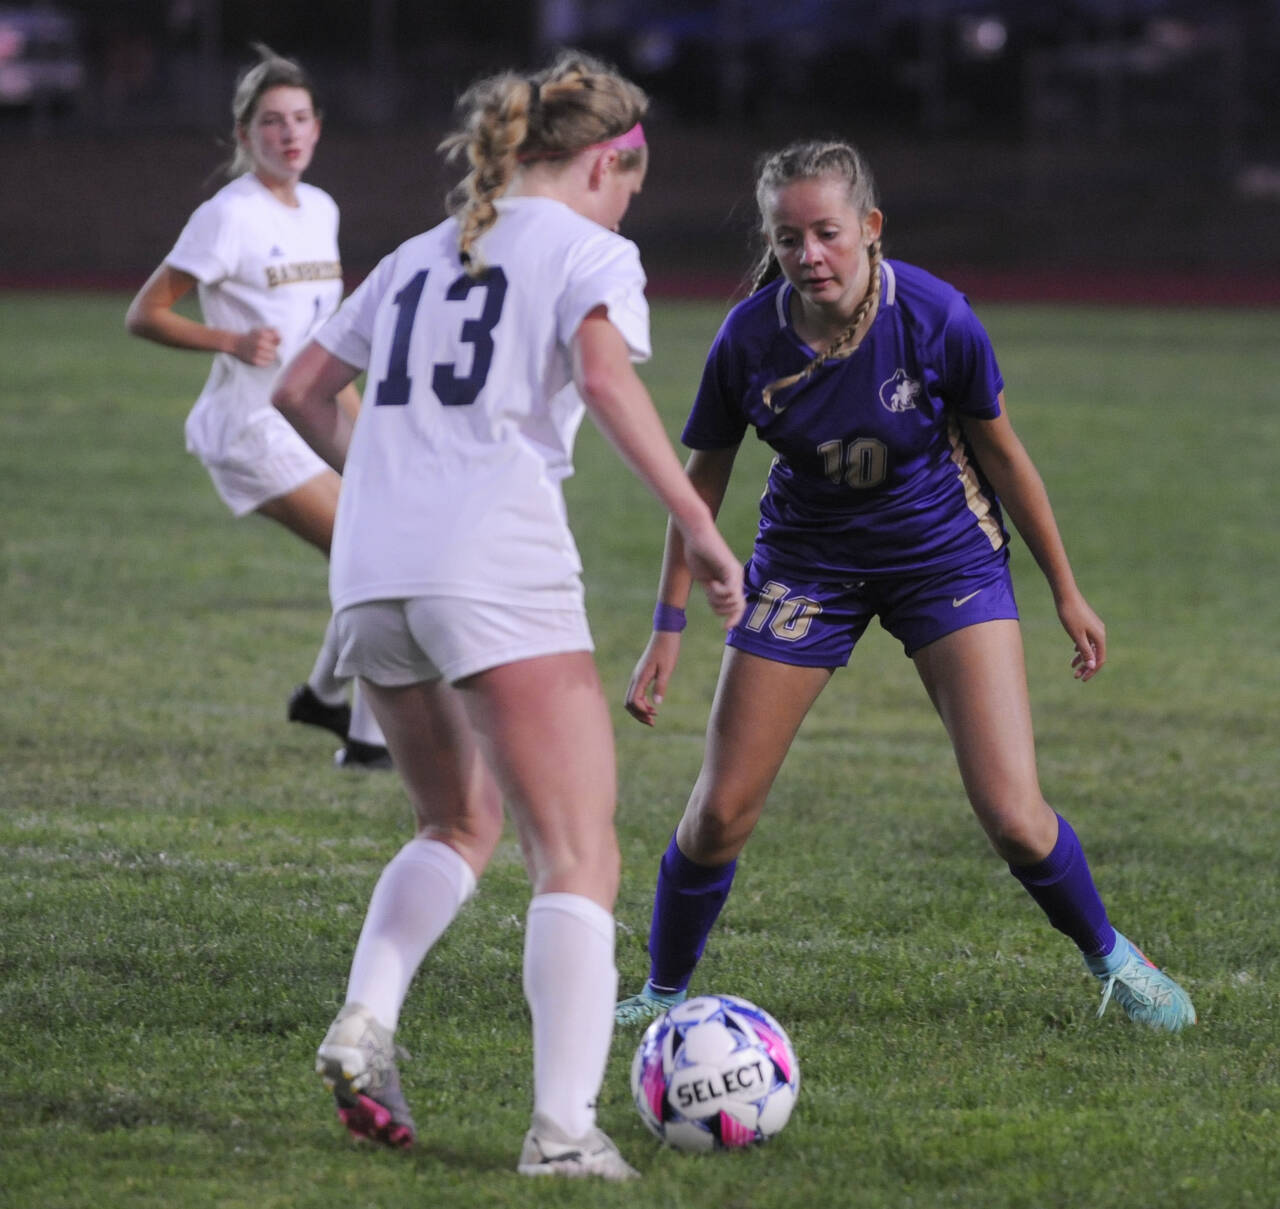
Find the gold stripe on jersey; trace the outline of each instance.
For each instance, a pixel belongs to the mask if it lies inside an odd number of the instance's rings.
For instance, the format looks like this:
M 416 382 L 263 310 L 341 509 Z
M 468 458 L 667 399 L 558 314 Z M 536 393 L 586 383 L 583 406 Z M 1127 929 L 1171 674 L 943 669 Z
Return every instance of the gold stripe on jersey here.
M 977 519 L 979 527 L 986 536 L 993 550 L 999 550 L 1004 543 L 1000 527 L 992 513 L 992 500 L 984 493 L 975 469 L 969 460 L 959 424 L 952 416 L 948 422 L 948 438 L 950 446 L 950 457 L 957 470 L 964 489 L 966 505 Z
M 300 262 L 276 266 L 267 266 L 266 271 L 268 288 L 273 288 L 283 285 L 337 279 L 342 277 L 341 261 L 333 260 Z

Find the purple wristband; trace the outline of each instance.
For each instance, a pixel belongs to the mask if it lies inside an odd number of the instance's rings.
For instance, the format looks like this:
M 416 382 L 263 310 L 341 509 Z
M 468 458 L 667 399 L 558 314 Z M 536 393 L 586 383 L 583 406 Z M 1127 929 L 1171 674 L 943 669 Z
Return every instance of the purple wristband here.
M 685 609 L 659 601 L 655 606 L 653 617 L 653 630 L 661 632 L 679 632 L 685 629 L 687 622 Z

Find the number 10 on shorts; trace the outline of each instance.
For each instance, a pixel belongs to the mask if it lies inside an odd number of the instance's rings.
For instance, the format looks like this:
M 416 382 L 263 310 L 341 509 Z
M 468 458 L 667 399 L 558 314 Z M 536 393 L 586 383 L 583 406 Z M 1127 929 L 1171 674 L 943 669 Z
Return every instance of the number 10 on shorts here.
M 770 579 L 761 589 L 755 605 L 744 623 L 746 629 L 761 633 L 767 624 L 772 635 L 781 641 L 796 642 L 805 636 L 812 622 L 822 611 L 820 603 L 803 595 L 790 595 L 787 586 Z

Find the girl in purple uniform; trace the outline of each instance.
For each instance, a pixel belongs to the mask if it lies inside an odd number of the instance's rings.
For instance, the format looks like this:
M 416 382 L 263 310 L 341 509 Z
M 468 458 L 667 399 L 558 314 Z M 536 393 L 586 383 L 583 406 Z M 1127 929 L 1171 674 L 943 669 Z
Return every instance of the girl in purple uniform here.
M 682 819 L 660 864 L 650 935 L 651 970 L 642 992 L 617 1006 L 619 1023 L 647 1021 L 681 1000 L 732 882 L 735 866 L 800 724 L 836 668 L 844 666 L 873 616 L 902 642 L 950 736 L 970 804 L 996 851 L 1058 929 L 1070 937 L 1104 987 L 1101 1010 L 1115 997 L 1131 1018 L 1173 1032 L 1196 1020 L 1188 994 L 1110 924 L 1075 832 L 1041 797 L 1020 631 L 1008 563 L 1007 513 L 1048 581 L 1061 622 L 1075 646 L 1074 676 L 1087 682 L 1105 662 L 1105 629 L 1075 583 L 1042 480 L 1007 418 L 1002 379 L 987 335 L 962 294 L 919 268 L 880 256 L 881 215 L 868 168 L 856 148 L 840 142 L 802 142 L 763 160 L 756 189 L 766 246 L 750 296 L 732 310 L 715 339 L 683 438 L 692 451 L 686 471 L 714 512 L 723 500 L 738 447 L 750 426 L 774 449 L 753 554 L 746 568 L 748 612 L 730 632 L 709 723 L 703 765 Z M 668 529 L 652 637 L 631 678 L 625 706 L 636 719 L 651 726 L 676 664 L 691 582 L 678 530 Z

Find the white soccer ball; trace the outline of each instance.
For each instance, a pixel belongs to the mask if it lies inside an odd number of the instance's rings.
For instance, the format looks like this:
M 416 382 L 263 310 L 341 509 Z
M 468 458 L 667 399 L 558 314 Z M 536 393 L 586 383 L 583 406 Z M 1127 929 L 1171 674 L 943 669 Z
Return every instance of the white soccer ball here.
M 800 1073 L 794 1050 L 784 1030 L 770 1014 L 746 1000 L 728 995 L 706 995 L 679 1004 L 649 1025 L 634 1056 L 630 1084 L 636 1106 L 647 1127 L 664 1143 L 688 1152 L 741 1148 L 761 1143 L 779 1132 L 789 1119 L 799 1089 Z

